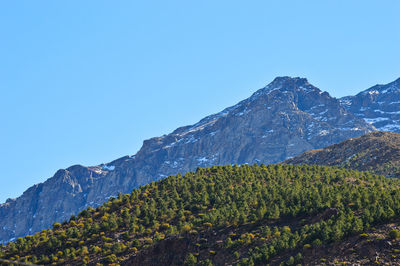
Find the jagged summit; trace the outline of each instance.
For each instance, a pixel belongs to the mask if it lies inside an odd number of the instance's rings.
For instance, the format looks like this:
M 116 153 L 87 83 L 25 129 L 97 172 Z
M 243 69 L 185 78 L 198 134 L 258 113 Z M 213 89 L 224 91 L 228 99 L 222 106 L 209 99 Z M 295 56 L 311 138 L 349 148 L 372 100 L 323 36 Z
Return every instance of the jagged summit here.
M 281 77 L 277 77 L 270 83 L 264 87 L 256 91 L 251 97 L 244 100 L 233 106 L 227 108 L 220 112 L 206 117 L 201 120 L 197 123 L 190 126 L 187 126 L 176 129 L 172 134 L 180 135 L 195 131 L 204 129 L 204 127 L 209 126 L 216 122 L 219 118 L 228 116 L 228 115 L 237 111 L 236 114 L 243 115 L 239 110 L 244 106 L 257 99 L 261 96 L 269 93 L 274 90 L 286 90 L 303 89 L 307 86 L 309 86 L 316 90 L 321 91 L 319 89 L 309 84 L 306 78 L 294 77 L 294 78 L 287 76 L 283 76 Z
M 300 91 L 311 92 L 313 91 L 322 93 L 318 88 L 310 84 L 306 78 L 283 76 L 282 77 L 278 77 L 276 78 L 269 84 L 263 88 L 254 93 L 251 98 L 253 98 L 270 93 L 277 90 L 284 92 L 285 91 Z
M 230 115 L 242 116 L 249 112 L 246 106 L 252 105 L 252 103 L 258 100 L 256 104 L 260 104 L 266 106 L 268 99 L 262 98 L 262 97 L 271 93 L 284 93 L 283 98 L 289 91 L 297 94 L 302 92 L 307 93 L 313 92 L 319 94 L 330 95 L 326 92 L 323 92 L 319 89 L 308 82 L 306 78 L 283 76 L 277 77 L 270 83 L 264 87 L 258 90 L 250 97 L 244 100 L 233 106 L 229 107 L 218 113 L 209 116 L 201 120 L 197 123 L 192 125 L 179 128 L 172 133 L 178 135 L 184 135 L 188 133 L 203 129 L 214 124 L 218 120 L 222 117 L 226 117 Z
M 269 84 L 265 87 L 273 86 L 272 87 L 282 86 L 281 87 L 285 85 L 283 84 L 287 84 L 287 85 L 291 83 L 291 84 L 302 85 L 309 85 L 308 81 L 306 78 L 298 77 L 282 76 L 278 76 L 280 77 L 277 77 Z

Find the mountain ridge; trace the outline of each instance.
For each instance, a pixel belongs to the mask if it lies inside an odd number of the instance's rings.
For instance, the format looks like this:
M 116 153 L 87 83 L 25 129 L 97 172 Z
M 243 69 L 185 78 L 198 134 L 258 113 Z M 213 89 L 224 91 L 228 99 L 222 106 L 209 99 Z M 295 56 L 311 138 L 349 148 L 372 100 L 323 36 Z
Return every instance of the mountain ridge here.
M 57 172 L 55 176 L 38 185 L 31 187 L 21 197 L 0 206 L 0 241 L 4 241 L 49 227 L 53 222 L 66 220 L 72 215 L 89 206 L 98 206 L 110 197 L 120 193 L 128 193 L 134 188 L 168 176 L 193 170 L 197 167 L 208 167 L 213 165 L 257 163 L 276 163 L 311 149 L 320 148 L 373 131 L 374 127 L 344 108 L 339 100 L 322 91 L 303 78 L 278 77 L 268 85 L 258 90 L 248 98 L 218 113 L 206 117 L 193 125 L 178 128 L 170 134 L 145 140 L 142 147 L 135 155 L 123 157 L 106 164 L 88 167 L 77 165 Z
M 354 96 L 349 96 L 339 99 L 344 107 L 358 117 L 363 119 L 368 123 L 374 126 L 379 130 L 384 131 L 390 131 L 400 133 L 400 78 L 387 84 L 378 84 L 369 88 L 369 89 L 363 91 Z

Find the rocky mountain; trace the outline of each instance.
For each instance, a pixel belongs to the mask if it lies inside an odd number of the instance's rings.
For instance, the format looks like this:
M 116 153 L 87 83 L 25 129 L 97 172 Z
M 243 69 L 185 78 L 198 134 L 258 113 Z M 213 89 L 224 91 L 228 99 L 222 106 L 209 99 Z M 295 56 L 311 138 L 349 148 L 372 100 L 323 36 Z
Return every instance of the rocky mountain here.
M 355 169 L 362 171 L 369 171 L 390 177 L 400 178 L 400 134 L 391 132 L 385 132 L 380 131 L 373 132 L 357 138 L 351 138 L 340 143 L 329 146 L 323 149 L 312 150 L 285 161 L 284 163 L 291 164 L 310 164 L 336 166 Z
M 376 129 L 361 118 L 355 116 L 341 105 L 339 101 L 312 85 L 304 78 L 279 77 L 247 99 L 216 114 L 207 117 L 193 125 L 179 128 L 170 134 L 144 141 L 143 146 L 136 155 L 123 157 L 112 162 L 92 167 L 77 165 L 59 171 L 44 183 L 33 186 L 16 199 L 10 200 L 0 206 L 0 240 L 5 241 L 36 232 L 49 227 L 56 221 L 62 221 L 88 206 L 98 206 L 111 196 L 116 196 L 119 192 L 127 193 L 140 186 L 171 175 L 213 165 L 265 163 L 266 164 L 279 162 L 302 153 L 307 150 L 325 147 L 352 137 L 357 137 Z
M 385 131 L 400 132 L 400 78 L 386 85 L 376 85 L 354 96 L 343 97 L 340 100 L 343 106 L 358 117 L 362 118 L 367 122 L 375 126 L 378 130 Z

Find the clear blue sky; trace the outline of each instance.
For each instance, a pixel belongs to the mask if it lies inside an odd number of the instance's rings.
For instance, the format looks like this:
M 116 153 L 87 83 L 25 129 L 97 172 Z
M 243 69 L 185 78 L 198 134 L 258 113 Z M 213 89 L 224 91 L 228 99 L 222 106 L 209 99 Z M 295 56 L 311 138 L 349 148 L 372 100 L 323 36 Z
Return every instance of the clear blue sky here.
M 356 93 L 377 83 L 387 83 L 400 77 L 400 1 L 337 1 L 232 1 L 34 1 L 0 1 L 0 114 L 1 118 L 0 137 L 0 203 L 10 197 L 17 197 L 27 188 L 52 176 L 56 170 L 75 164 L 94 165 L 112 160 L 124 155 L 136 153 L 145 139 L 171 132 L 176 127 L 197 122 L 201 118 L 240 101 L 268 83 L 276 76 L 286 75 L 307 77 L 310 82 L 337 97 Z

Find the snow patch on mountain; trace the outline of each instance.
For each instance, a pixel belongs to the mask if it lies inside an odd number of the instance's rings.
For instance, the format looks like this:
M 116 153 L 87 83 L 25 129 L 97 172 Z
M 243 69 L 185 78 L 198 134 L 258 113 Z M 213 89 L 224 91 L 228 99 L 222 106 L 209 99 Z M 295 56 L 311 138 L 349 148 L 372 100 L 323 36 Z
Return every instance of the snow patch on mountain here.
M 389 118 L 382 117 L 378 117 L 376 118 L 364 118 L 364 119 L 367 123 L 372 124 L 380 122 L 389 120 Z
M 106 171 L 111 171 L 115 170 L 115 166 L 113 165 L 103 165 L 102 169 Z

